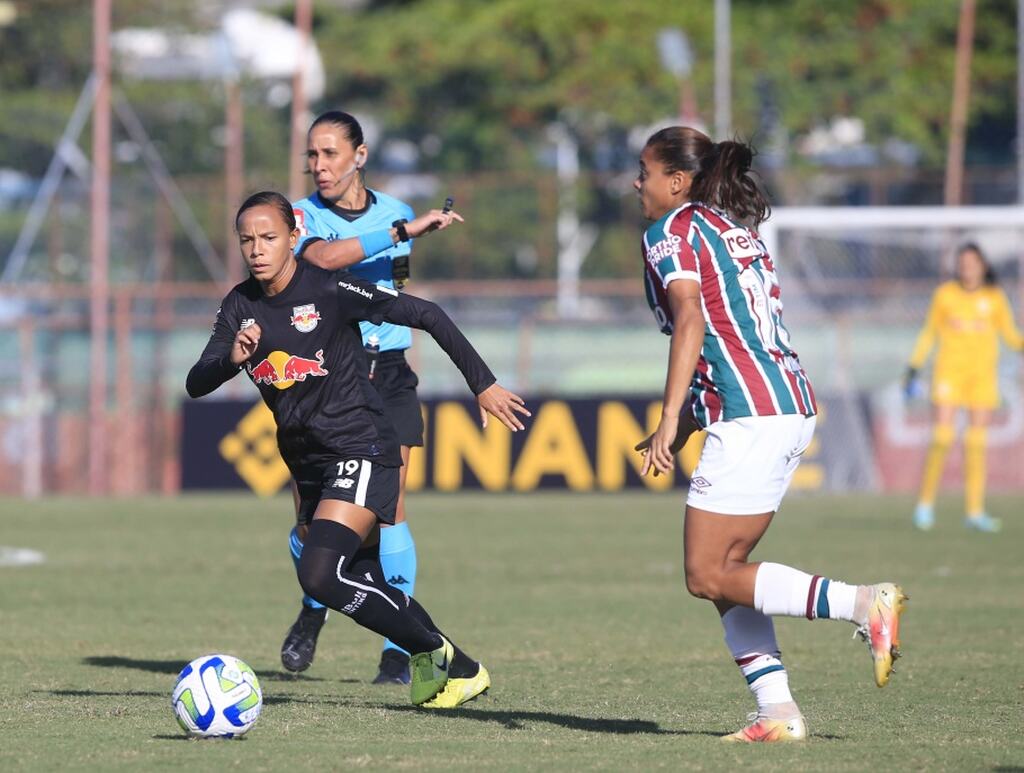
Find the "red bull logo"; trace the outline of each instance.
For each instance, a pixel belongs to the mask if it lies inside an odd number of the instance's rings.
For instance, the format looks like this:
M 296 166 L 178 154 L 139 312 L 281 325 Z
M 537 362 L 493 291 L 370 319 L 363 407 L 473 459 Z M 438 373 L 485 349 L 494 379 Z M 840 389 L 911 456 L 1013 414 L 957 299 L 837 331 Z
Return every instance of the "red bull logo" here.
M 278 350 L 270 353 L 265 359 L 254 365 L 250 363 L 246 365 L 247 372 L 257 386 L 262 384 L 271 385 L 278 389 L 287 389 L 297 382 L 305 381 L 307 377 L 326 376 L 328 371 L 324 366 L 323 350 L 319 349 L 315 354 L 315 359 L 309 359 Z
M 315 329 L 321 317 L 314 304 L 307 304 L 293 307 L 293 313 L 290 322 L 299 332 L 307 333 Z

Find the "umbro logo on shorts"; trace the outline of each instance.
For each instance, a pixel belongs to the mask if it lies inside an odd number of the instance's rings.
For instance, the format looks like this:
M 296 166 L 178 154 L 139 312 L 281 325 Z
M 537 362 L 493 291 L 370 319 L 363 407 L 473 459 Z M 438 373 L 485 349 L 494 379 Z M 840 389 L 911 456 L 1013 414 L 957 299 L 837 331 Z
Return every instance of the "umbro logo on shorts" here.
M 708 488 L 712 485 L 707 479 L 701 476 L 698 476 L 690 481 L 691 488 L 699 490 Z

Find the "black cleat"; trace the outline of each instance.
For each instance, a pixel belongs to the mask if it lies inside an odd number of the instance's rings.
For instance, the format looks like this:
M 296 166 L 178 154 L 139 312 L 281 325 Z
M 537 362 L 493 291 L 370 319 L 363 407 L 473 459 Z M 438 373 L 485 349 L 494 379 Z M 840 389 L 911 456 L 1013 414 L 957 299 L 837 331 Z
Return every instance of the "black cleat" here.
M 383 651 L 380 662 L 378 674 L 372 684 L 386 684 L 409 685 L 411 681 L 409 666 L 409 656 L 399 650 L 389 647 Z
M 281 661 L 286 670 L 297 673 L 306 670 L 313 662 L 318 636 L 327 616 L 327 608 L 316 609 L 303 605 L 298 617 L 290 629 L 282 646 L 281 653 Z

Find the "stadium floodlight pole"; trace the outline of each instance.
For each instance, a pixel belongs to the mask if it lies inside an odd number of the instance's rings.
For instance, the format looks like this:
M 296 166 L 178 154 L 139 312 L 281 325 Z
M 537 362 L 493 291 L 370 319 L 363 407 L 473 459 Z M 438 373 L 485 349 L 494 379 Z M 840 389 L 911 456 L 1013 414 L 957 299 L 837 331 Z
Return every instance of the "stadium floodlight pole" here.
M 961 205 L 963 197 L 964 153 L 970 86 L 970 70 L 973 45 L 975 14 L 975 0 L 961 0 L 956 47 L 954 81 L 945 181 L 944 202 L 947 206 Z
M 295 8 L 295 25 L 299 34 L 299 43 L 293 78 L 292 93 L 291 124 L 289 163 L 289 196 L 292 201 L 300 199 L 304 191 L 302 174 L 303 168 L 300 162 L 305 145 L 307 101 L 306 86 L 306 53 L 311 35 L 312 21 L 312 0 L 297 0 Z
M 110 34 L 112 0 L 94 0 L 93 54 L 96 89 L 93 122 L 90 243 L 90 353 L 89 450 L 89 493 L 101 496 L 107 490 L 107 353 L 109 322 L 109 223 L 111 144 L 111 67 Z
M 732 130 L 731 121 L 731 0 L 715 0 L 715 50 L 714 54 L 715 70 L 715 139 L 721 141 L 729 138 Z

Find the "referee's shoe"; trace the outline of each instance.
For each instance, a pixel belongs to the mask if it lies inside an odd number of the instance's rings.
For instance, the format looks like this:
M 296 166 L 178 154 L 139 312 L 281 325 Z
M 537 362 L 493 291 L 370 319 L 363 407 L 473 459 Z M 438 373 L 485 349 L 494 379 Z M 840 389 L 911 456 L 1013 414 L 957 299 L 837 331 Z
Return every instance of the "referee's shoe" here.
M 383 650 L 380 661 L 378 675 L 373 679 L 373 684 L 381 685 L 386 684 L 409 685 L 411 680 L 410 673 L 410 657 L 402 651 L 388 646 Z
M 328 611 L 326 607 L 316 609 L 303 605 L 298 617 L 290 629 L 282 646 L 281 653 L 281 660 L 284 667 L 289 671 L 296 673 L 306 670 L 313 662 L 318 636 L 327 616 Z

